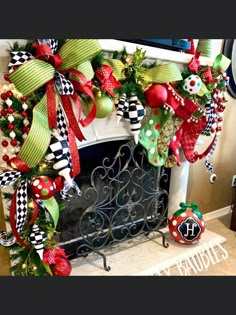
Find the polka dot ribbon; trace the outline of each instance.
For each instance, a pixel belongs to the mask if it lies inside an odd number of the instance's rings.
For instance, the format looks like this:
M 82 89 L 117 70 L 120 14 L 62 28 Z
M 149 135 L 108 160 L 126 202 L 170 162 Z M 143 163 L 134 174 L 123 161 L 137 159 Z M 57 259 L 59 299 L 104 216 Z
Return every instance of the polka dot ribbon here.
M 102 66 L 98 68 L 95 70 L 95 74 L 98 79 L 101 83 L 101 88 L 107 92 L 112 96 L 114 96 L 114 88 L 118 88 L 122 85 L 113 75 L 113 68 L 107 65 L 102 65 Z

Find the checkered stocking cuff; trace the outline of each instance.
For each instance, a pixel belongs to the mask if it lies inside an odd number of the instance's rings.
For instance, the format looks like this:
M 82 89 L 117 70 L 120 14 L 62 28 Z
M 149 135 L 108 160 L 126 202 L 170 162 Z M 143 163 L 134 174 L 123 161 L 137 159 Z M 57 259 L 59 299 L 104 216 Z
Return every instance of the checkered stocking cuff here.
M 31 53 L 24 51 L 13 51 L 9 54 L 11 54 L 11 60 L 9 64 L 8 65 L 9 68 L 11 68 L 15 66 L 18 66 L 23 64 L 29 60 L 34 58 L 34 57 Z
M 21 172 L 17 171 L 8 171 L 4 172 L 4 173 L 0 175 L 0 188 L 3 188 L 8 186 L 12 184 L 18 179 L 21 174 Z
M 27 182 L 23 180 L 22 180 L 19 185 L 17 189 L 16 196 L 16 228 L 19 234 L 22 230 L 27 216 Z

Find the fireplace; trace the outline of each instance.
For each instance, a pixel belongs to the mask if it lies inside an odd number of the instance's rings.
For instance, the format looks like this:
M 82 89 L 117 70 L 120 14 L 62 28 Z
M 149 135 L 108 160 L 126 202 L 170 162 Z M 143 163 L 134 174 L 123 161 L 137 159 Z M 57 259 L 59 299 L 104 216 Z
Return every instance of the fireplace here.
M 61 213 L 58 226 L 60 232 L 57 236 L 59 242 L 71 259 L 87 256 L 92 252 L 99 254 L 103 259 L 104 269 L 108 271 L 110 267 L 107 266 L 106 259 L 103 249 L 121 242 L 135 238 L 139 235 L 145 236 L 154 231 L 161 235 L 163 247 L 168 247 L 164 232 L 168 219 L 179 207 L 179 203 L 186 200 L 189 165 L 180 151 L 181 165 L 170 169 L 152 167 L 147 161 L 145 150 L 139 145 L 135 144 L 127 121 L 122 120 L 117 124 L 115 108 L 111 115 L 104 119 L 96 119 L 87 127 L 82 130 L 87 141 L 78 142 L 81 165 L 81 172 L 75 179 L 82 192 L 82 196 L 73 196 Z M 100 40 L 103 47 L 109 53 L 122 49 L 122 41 L 110 40 Z M 151 48 L 139 45 L 147 51 L 146 56 L 151 59 L 155 59 L 157 50 L 161 52 L 159 48 Z M 190 61 L 191 55 L 180 54 L 177 62 L 181 68 L 184 64 Z M 173 62 L 172 56 L 164 49 L 160 59 Z M 128 52 L 133 52 L 137 45 L 129 43 L 125 43 Z
M 70 259 L 84 257 L 94 252 L 102 257 L 104 269 L 108 271 L 110 268 L 107 264 L 103 249 L 125 241 L 147 236 L 152 232 L 162 237 L 162 247 L 169 247 L 163 232 L 172 213 L 178 208 L 181 201 L 185 201 L 186 195 L 188 172 L 188 163 L 183 160 L 180 167 L 169 168 L 152 166 L 147 159 L 145 150 L 140 144 L 136 144 L 130 133 L 128 121 L 121 121 L 117 126 L 115 109 L 110 116 L 102 120 L 96 119 L 93 123 L 83 130 L 86 140 L 78 144 L 81 166 L 81 172 L 75 179 L 81 191 L 81 196 L 74 194 L 65 204 L 65 208 L 61 211 L 58 225 L 56 239 L 64 249 Z
M 81 196 L 75 195 L 70 199 L 61 213 L 58 225 L 58 240 L 68 256 L 72 259 L 78 257 L 87 255 L 91 252 L 95 252 L 101 255 L 105 259 L 104 255 L 99 251 L 107 247 L 119 243 L 138 236 L 142 234 L 147 235 L 151 232 L 156 232 L 162 235 L 164 248 L 168 246 L 164 235 L 160 229 L 167 226 L 168 197 L 170 178 L 170 169 L 162 167 L 154 167 L 148 162 L 145 149 L 140 144 L 135 144 L 133 138 L 129 138 L 125 140 L 121 140 L 102 142 L 80 149 L 81 172 L 75 179 L 81 190 Z M 106 263 L 104 259 L 104 267 L 106 270 Z

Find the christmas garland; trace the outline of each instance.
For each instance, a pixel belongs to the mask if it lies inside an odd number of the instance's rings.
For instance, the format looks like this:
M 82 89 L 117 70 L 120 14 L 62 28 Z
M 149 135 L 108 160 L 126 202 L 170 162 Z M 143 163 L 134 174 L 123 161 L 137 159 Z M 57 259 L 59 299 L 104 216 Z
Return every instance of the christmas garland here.
M 2 88 L 1 98 L 0 127 L 4 138 L 1 143 L 3 150 L 3 164 L 0 176 L 0 188 L 13 188 L 13 194 L 4 193 L 4 197 L 10 200 L 9 215 L 5 218 L 10 222 L 11 232 L 0 231 L 0 244 L 9 248 L 12 262 L 11 269 L 15 275 L 69 275 L 71 271 L 70 259 L 55 240 L 58 219 L 65 202 L 75 194 L 81 195 L 80 189 L 73 178 L 80 173 L 79 151 L 76 142 L 86 140 L 83 134 L 83 129 L 90 125 L 95 119 L 102 119 L 109 116 L 115 108 L 118 122 L 123 119 L 128 122 L 135 142 L 140 144 L 146 149 L 149 162 L 155 166 L 173 167 L 180 164 L 179 151 L 180 144 L 186 157 L 191 163 L 206 156 L 206 165 L 212 174 L 213 169 L 209 159 L 215 150 L 217 136 L 220 132 L 225 99 L 222 95 L 227 87 L 227 78 L 224 72 L 229 64 L 229 60 L 220 54 L 212 67 L 201 67 L 198 61 L 199 55 L 195 55 L 189 65 L 187 70 L 181 73 L 175 64 L 146 63 L 145 52 L 137 48 L 133 55 L 127 54 L 126 50 L 114 53 L 112 58 L 107 58 L 98 41 L 91 39 L 72 39 L 68 40 L 40 39 L 21 45 L 17 42 L 9 49 L 9 57 L 8 72 L 4 77 L 6 81 Z M 200 155 L 192 152 L 199 134 L 209 135 L 216 132 L 214 140 L 206 152 Z M 192 91 L 193 80 L 199 88 Z M 213 126 L 217 117 L 217 126 L 213 132 Z M 197 132 L 191 134 L 194 126 Z M 192 139 L 190 144 L 185 141 L 190 138 Z

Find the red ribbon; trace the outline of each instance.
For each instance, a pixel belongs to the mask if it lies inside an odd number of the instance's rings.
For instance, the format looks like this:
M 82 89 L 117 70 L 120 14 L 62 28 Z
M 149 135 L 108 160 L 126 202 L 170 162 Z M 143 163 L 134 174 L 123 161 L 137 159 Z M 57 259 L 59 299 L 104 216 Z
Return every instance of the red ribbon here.
M 17 189 L 14 193 L 11 204 L 10 209 L 10 223 L 12 231 L 15 237 L 20 244 L 25 247 L 29 249 L 30 249 L 30 246 L 23 241 L 18 232 L 16 228 L 16 218 L 15 220 L 16 214 L 16 199 Z
M 84 75 L 79 71 L 75 69 L 70 69 L 59 72 L 63 74 L 67 73 L 75 75 L 81 81 L 79 82 L 73 79 L 69 81 L 74 85 L 75 90 L 73 94 L 69 95 L 60 95 L 61 102 L 64 110 L 68 119 L 69 126 L 68 127 L 68 140 L 69 144 L 72 163 L 72 173 L 75 177 L 80 171 L 80 166 L 79 161 L 78 150 L 75 137 L 80 141 L 86 140 L 78 124 L 79 122 L 84 127 L 89 125 L 94 119 L 96 115 L 96 106 L 94 102 L 92 109 L 89 114 L 85 119 L 81 120 L 81 106 L 80 101 L 78 95 L 75 91 L 79 91 L 89 96 L 94 101 L 94 97 L 92 92 L 92 88 L 91 81 L 88 81 Z M 56 97 L 54 85 L 54 79 L 53 79 L 46 83 L 47 108 L 48 118 L 48 122 L 49 128 L 57 128 L 57 115 L 56 111 L 57 107 L 56 101 Z M 54 55 L 50 47 L 46 44 L 38 44 L 36 41 L 33 45 L 36 49 L 36 58 L 41 59 L 53 65 L 57 70 L 62 64 L 62 58 L 58 55 Z M 78 118 L 75 117 L 72 101 L 72 99 L 78 111 Z
M 16 170 L 20 170 L 18 171 L 22 172 L 26 173 L 30 171 L 30 169 L 24 161 L 17 157 L 14 157 L 10 159 L 9 160 L 7 163 L 10 167 Z
M 113 70 L 112 67 L 111 67 L 107 65 L 103 65 L 95 70 L 95 74 L 101 83 L 102 83 L 101 88 L 105 90 L 107 92 L 112 96 L 114 96 L 114 88 L 117 88 L 121 86 L 122 85 L 112 74 Z

